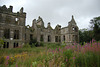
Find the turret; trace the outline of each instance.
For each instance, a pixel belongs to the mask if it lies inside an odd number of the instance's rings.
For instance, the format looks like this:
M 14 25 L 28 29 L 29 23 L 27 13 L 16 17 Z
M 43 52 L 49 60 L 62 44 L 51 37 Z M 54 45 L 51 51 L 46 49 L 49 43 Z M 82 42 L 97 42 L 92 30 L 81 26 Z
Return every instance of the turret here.
M 9 8 L 9 12 L 13 12 L 13 6 L 9 6 L 8 10 Z
M 70 33 L 73 33 L 73 31 L 76 32 L 78 32 L 78 27 L 74 19 L 74 16 L 72 14 L 72 19 L 71 20 L 68 24 L 68 28 Z
M 72 19 L 71 20 L 68 24 L 68 26 L 77 26 L 77 25 L 74 19 L 74 16 L 72 14 Z
M 37 22 L 35 18 L 32 23 L 32 28 L 34 28 L 35 30 L 36 26 L 36 22 Z
M 47 26 L 48 29 L 52 29 L 52 26 L 51 28 L 50 21 Z
M 37 25 L 40 27 L 44 27 L 44 23 L 41 17 L 39 16 L 37 21 Z
M 20 10 L 20 13 L 23 13 L 23 6 Z

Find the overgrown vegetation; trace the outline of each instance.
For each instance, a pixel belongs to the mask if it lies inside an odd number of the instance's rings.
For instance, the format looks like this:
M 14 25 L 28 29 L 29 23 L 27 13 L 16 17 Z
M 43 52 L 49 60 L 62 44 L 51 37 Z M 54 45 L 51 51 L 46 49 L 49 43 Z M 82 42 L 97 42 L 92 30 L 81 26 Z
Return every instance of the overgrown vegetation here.
M 73 45 L 66 45 L 66 43 L 64 42 L 60 44 L 61 43 L 46 43 L 40 42 L 40 43 L 35 40 L 37 39 L 31 39 L 30 43 L 23 46 L 23 48 L 19 48 L 5 49 L 7 48 L 3 49 L 0 49 L 0 67 L 100 67 L 100 40 L 99 42 L 100 38 L 100 22 L 97 21 L 100 20 L 100 17 L 96 17 L 91 20 L 92 30 L 83 29 L 79 31 L 80 39 L 80 44 L 74 43 Z M 0 39 L 0 47 L 2 46 L 3 42 L 4 41 Z M 81 44 L 85 44 L 83 45 L 79 45 Z
M 3 46 L 4 42 L 1 38 L 0 41 L 0 48 Z
M 94 17 L 94 18 L 90 20 L 90 29 L 82 29 L 79 31 L 79 35 L 80 43 L 84 44 L 82 43 L 87 42 L 89 42 L 93 39 L 97 40 L 95 41 L 100 41 L 100 16 L 98 17 Z
M 100 42 L 97 43 L 96 41 L 92 40 L 92 43 L 84 43 L 86 44 L 82 46 L 78 44 L 64 46 L 62 45 L 54 46 L 57 45 L 52 43 L 51 45 L 50 43 L 43 47 L 39 47 L 27 48 L 17 48 L 13 49 L 15 48 L 9 49 L 0 49 L 0 67 L 56 67 L 54 66 L 59 67 L 57 66 L 62 67 L 100 67 Z

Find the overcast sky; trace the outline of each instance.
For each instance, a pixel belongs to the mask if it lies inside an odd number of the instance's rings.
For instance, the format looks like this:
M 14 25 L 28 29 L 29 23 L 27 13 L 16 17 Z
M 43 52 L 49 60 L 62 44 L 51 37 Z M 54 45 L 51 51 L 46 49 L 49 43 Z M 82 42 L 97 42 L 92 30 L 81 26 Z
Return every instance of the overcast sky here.
M 26 25 L 30 25 L 31 27 L 32 23 L 33 18 L 34 19 L 38 19 L 38 16 L 41 16 L 45 24 L 46 27 L 47 25 L 47 23 L 50 22 L 52 27 L 55 28 L 56 25 L 58 24 L 62 26 L 63 27 L 67 26 L 69 21 L 71 20 L 71 16 L 74 15 L 75 20 L 80 29 L 84 28 L 88 28 L 89 27 L 89 23 L 90 21 L 93 17 L 97 17 L 100 16 L 100 0 L 0 0 L 0 6 L 5 5 L 8 7 L 11 5 L 13 6 L 13 11 L 15 12 L 19 11 L 21 7 L 24 7 L 24 12 L 26 12 L 27 13 L 26 18 Z

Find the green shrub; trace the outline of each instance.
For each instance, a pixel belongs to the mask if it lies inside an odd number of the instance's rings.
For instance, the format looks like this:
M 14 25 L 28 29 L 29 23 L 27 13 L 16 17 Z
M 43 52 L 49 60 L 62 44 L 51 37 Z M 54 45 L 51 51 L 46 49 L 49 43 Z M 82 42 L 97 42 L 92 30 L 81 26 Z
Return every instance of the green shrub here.
M 44 43 L 42 42 L 40 42 L 40 46 L 44 46 Z
M 31 46 L 31 48 L 35 47 L 35 43 L 31 43 L 33 44 L 29 46 Z
M 60 43 L 56 43 L 57 47 L 58 46 L 62 45 Z
M 67 59 L 69 62 L 69 60 L 73 55 L 72 51 L 73 50 L 69 49 L 64 52 L 63 53 L 65 60 Z
M 30 48 L 31 47 L 28 43 L 24 45 L 23 48 Z

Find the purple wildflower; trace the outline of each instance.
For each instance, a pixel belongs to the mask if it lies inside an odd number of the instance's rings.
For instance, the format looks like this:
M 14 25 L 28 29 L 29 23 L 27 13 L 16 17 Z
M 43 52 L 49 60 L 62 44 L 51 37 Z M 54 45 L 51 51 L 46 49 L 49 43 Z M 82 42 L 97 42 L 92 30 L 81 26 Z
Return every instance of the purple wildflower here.
M 16 66 L 17 67 L 18 67 L 17 63 Z
M 9 56 L 7 56 L 6 59 L 9 60 Z
M 59 50 L 60 51 L 61 51 L 60 47 Z
M 66 58 L 66 63 L 68 61 Z
M 75 57 L 72 58 L 75 59 Z

